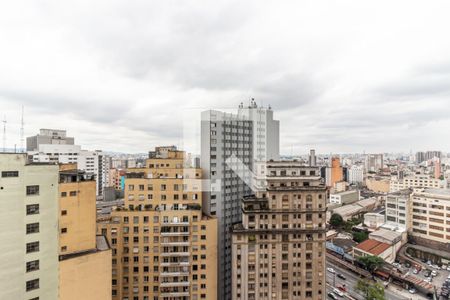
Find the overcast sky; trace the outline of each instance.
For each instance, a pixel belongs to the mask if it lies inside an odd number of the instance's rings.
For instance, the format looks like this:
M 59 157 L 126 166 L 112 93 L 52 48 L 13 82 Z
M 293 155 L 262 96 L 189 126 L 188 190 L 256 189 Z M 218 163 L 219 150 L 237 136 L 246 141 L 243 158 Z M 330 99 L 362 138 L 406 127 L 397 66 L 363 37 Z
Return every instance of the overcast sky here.
M 210 1 L 166 0 L 162 1 L 3 1 L 0 5 L 0 116 L 7 115 L 7 147 L 19 146 L 20 106 L 25 105 L 25 136 L 35 135 L 39 128 L 65 128 L 84 148 L 129 152 L 147 151 L 156 145 L 182 144 L 183 123 L 191 113 L 194 121 L 201 109 L 231 109 L 253 97 L 261 104 L 271 105 L 281 123 L 281 151 L 286 154 L 306 153 L 311 146 L 321 153 L 410 151 L 433 149 L 450 151 L 450 1 Z

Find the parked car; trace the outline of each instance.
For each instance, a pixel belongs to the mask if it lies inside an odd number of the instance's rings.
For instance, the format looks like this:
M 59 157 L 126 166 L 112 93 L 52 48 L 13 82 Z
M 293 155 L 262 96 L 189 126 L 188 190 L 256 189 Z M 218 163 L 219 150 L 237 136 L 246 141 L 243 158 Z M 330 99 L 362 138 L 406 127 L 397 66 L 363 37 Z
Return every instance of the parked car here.
M 418 274 L 419 272 L 415 267 L 413 270 L 413 274 Z
M 328 297 L 332 299 L 337 300 L 338 298 L 333 292 L 329 292 L 328 295 Z
M 448 265 L 446 269 L 448 270 L 446 271 L 450 271 L 450 265 Z
M 338 289 L 343 292 L 346 292 L 347 290 L 345 286 L 345 285 L 341 286 L 338 286 Z
M 413 287 L 408 290 L 410 292 L 408 293 L 415 294 L 416 293 L 416 289 Z
M 330 268 L 327 268 L 328 271 L 333 274 L 335 273 L 335 270 L 334 269 L 329 267 Z
M 343 297 L 344 295 L 344 293 L 338 289 L 336 288 L 334 288 L 333 291 L 333 293 L 339 295 L 337 296 Z
M 339 273 L 338 272 L 337 277 L 343 280 L 346 280 L 346 278 L 343 274 Z
M 434 277 L 438 275 L 438 272 L 435 270 L 434 269 L 431 273 L 431 277 L 432 276 Z

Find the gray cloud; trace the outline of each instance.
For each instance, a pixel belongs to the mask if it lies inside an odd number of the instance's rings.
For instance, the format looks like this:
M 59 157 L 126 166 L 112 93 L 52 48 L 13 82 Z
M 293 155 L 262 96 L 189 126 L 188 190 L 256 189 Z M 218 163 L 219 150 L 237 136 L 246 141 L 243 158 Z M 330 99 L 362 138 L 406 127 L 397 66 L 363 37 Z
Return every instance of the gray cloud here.
M 144 151 L 157 144 L 181 144 L 183 137 L 183 120 L 189 110 L 232 108 L 252 97 L 265 105 L 271 104 L 281 122 L 283 152 L 293 148 L 306 153 L 307 147 L 317 147 L 324 152 L 372 150 L 376 151 L 405 150 L 430 147 L 450 151 L 450 142 L 441 138 L 450 121 L 450 42 L 443 38 L 450 23 L 443 8 L 430 4 L 425 12 L 421 4 L 410 1 L 395 5 L 383 0 L 370 9 L 357 3 L 334 5 L 296 3 L 219 1 L 206 3 L 169 1 L 130 1 L 125 4 L 114 1 L 60 3 L 44 2 L 23 7 L 14 2 L 1 4 L 0 10 L 0 39 L 2 47 L 0 81 L 0 106 L 2 113 L 17 116 L 20 103 L 26 106 L 27 134 L 34 134 L 39 127 L 56 127 L 70 129 L 80 143 L 96 148 L 126 151 Z M 411 11 L 400 26 L 395 16 L 402 12 L 406 3 Z M 10 120 L 11 131 L 18 131 L 18 121 Z

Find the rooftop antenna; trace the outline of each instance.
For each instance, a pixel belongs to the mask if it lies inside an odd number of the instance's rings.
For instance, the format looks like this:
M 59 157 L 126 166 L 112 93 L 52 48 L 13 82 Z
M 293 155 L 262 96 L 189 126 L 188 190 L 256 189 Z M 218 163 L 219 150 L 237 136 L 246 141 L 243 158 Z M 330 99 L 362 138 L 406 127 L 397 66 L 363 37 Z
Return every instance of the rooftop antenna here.
M 21 120 L 20 137 L 20 146 L 21 152 L 24 152 L 24 107 L 22 104 L 21 115 Z
M 3 121 L 2 119 L 3 125 L 3 152 L 6 152 L 6 126 L 7 120 L 6 122 L 6 117 L 5 115 Z

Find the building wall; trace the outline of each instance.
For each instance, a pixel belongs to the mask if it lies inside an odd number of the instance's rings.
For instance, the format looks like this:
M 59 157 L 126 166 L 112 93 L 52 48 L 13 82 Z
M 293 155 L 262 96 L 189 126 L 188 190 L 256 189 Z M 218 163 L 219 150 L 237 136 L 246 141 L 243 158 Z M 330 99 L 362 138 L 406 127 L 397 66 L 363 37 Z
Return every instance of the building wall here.
M 412 202 L 412 216 L 411 220 L 412 224 L 412 230 L 411 234 L 418 237 L 442 243 L 449 243 L 450 239 L 450 221 L 447 220 L 450 218 L 450 192 L 447 190 L 439 190 L 424 189 L 420 190 L 417 190 L 413 193 L 411 198 Z
M 159 153 L 150 155 L 161 156 L 165 158 L 157 157 L 147 159 L 145 168 L 130 169 L 125 180 L 125 209 L 119 209 L 111 213 L 111 221 L 98 223 L 98 231 L 108 236 L 112 249 L 112 299 L 120 299 L 138 297 L 142 299 L 181 297 L 189 297 L 189 299 L 217 299 L 217 219 L 203 214 L 201 208 L 202 199 L 201 186 L 201 169 L 185 167 L 184 152 L 160 149 Z
M 60 207 L 61 215 L 59 219 L 60 238 L 59 242 L 61 254 L 83 251 L 87 249 L 96 249 L 96 184 L 94 180 L 89 181 L 84 181 L 68 183 L 60 183 L 59 188 L 60 202 Z M 65 233 L 61 232 L 64 228 L 68 231 Z
M 61 261 L 59 267 L 59 287 L 60 285 L 59 296 L 59 300 L 106 300 L 111 299 L 111 250 L 105 250 L 74 257 Z
M 343 179 L 343 172 L 342 168 L 340 164 L 340 159 L 337 157 L 333 157 L 331 161 L 331 186 L 334 187 L 336 183 L 342 181 Z
M 410 192 L 406 193 L 399 193 L 391 194 L 387 195 L 385 204 L 386 208 L 386 222 L 387 224 L 395 226 L 409 230 L 410 226 Z
M 390 190 L 390 181 L 386 179 L 380 179 L 372 177 L 368 178 L 367 177 L 365 182 L 368 189 L 375 192 L 384 193 L 388 193 Z
M 203 201 L 203 212 L 217 217 L 218 221 L 218 282 L 219 300 L 231 299 L 231 235 L 229 229 L 232 225 L 241 221 L 240 204 L 241 197 L 252 193 L 251 189 L 225 162 L 233 155 L 242 161 L 249 169 L 253 169 L 253 126 L 253 122 L 242 116 L 215 111 L 207 111 L 202 113 L 201 134 L 201 167 L 203 171 L 203 178 L 210 179 L 210 185 L 204 186 Z M 244 170 L 242 176 L 250 181 L 252 175 Z
M 348 169 L 348 179 L 350 183 L 358 184 L 359 183 L 363 183 L 364 181 L 364 168 L 363 166 L 359 166 L 353 165 L 352 167 Z
M 446 182 L 443 180 L 435 179 L 428 175 L 416 175 L 401 179 L 393 178 L 390 183 L 390 191 L 395 192 L 406 189 L 411 188 L 446 188 Z
M 2 229 L 0 233 L 0 257 L 2 264 L 0 271 L 0 299 L 30 299 L 36 297 L 43 299 L 56 300 L 58 296 L 58 171 L 57 165 L 26 165 L 26 154 L 0 154 L 0 171 L 18 171 L 18 177 L 0 177 L 0 225 Z M 28 292 L 25 289 L 27 280 L 39 279 L 39 288 Z M 26 273 L 26 262 L 39 260 L 39 270 Z M 39 241 L 39 251 L 26 254 L 26 248 L 27 243 Z M 39 233 L 26 234 L 26 224 L 39 223 Z M 26 206 L 31 204 L 39 204 L 39 214 L 27 215 Z M 39 185 L 39 195 L 26 195 L 26 187 L 31 185 Z
M 269 175 L 275 170 L 275 175 L 270 175 L 266 191 L 260 191 L 254 196 L 250 196 L 242 199 L 242 224 L 233 226 L 232 261 L 232 299 L 325 299 L 326 295 L 325 265 L 326 211 L 326 187 L 321 184 L 318 168 L 291 167 L 285 168 L 281 167 L 273 169 L 268 165 Z M 285 165 L 293 162 L 279 162 Z M 306 174 L 300 175 L 303 170 Z

